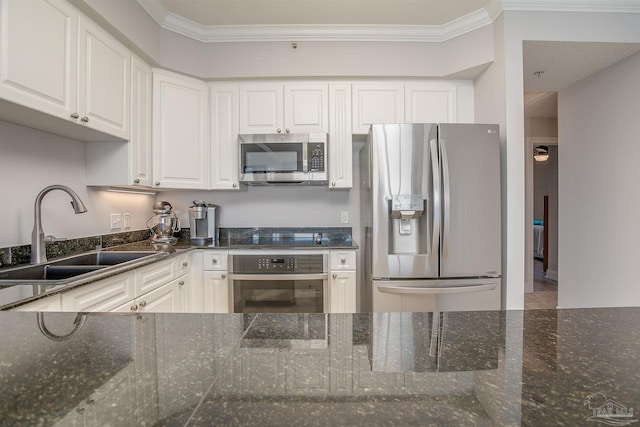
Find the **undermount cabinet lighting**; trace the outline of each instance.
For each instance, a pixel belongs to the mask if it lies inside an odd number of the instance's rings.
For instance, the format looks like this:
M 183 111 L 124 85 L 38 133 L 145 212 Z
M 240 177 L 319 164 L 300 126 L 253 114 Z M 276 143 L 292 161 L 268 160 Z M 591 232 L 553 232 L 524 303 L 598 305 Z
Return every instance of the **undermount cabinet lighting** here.
M 534 147 L 534 159 L 539 162 L 547 161 L 549 159 L 549 155 L 548 146 L 541 145 Z
M 152 190 L 132 189 L 116 187 L 110 187 L 106 190 L 109 192 L 123 193 L 132 194 L 151 195 L 155 195 L 158 193 Z

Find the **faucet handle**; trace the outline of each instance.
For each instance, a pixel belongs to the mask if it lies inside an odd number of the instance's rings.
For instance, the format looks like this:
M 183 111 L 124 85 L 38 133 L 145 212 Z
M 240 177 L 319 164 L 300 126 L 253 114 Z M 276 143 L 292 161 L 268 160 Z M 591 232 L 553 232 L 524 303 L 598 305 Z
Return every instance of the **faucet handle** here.
M 49 236 L 45 236 L 44 241 L 47 243 L 51 243 L 65 241 L 68 239 L 66 238 L 58 238 L 52 235 L 47 235 Z

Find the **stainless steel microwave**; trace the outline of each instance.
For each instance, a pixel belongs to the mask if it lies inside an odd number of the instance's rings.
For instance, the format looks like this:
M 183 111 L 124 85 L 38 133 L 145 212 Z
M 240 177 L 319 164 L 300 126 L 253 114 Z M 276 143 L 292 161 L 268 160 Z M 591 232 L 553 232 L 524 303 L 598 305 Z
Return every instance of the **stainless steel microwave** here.
M 240 175 L 239 181 L 246 184 L 260 185 L 273 184 L 293 184 L 326 185 L 328 181 L 327 164 L 327 134 L 309 133 L 289 133 L 285 134 L 239 134 Z

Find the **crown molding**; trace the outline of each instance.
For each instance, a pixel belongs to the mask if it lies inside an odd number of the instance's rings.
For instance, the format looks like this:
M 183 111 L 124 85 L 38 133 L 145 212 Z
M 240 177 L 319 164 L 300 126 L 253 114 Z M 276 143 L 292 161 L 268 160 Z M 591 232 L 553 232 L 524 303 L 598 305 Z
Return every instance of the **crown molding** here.
M 169 12 L 163 15 L 164 11 L 144 8 L 147 12 L 151 14 L 157 22 L 162 19 L 161 27 L 165 29 L 205 43 L 235 42 L 296 41 L 352 41 L 399 42 L 441 42 L 480 28 L 490 24 L 493 20 L 485 9 L 481 9 L 441 25 L 217 25 L 207 26 L 199 24 Z M 151 0 L 137 0 L 141 2 L 155 3 Z
M 443 42 L 491 24 L 504 11 L 587 12 L 632 13 L 640 13 L 640 2 L 636 0 L 490 0 L 486 7 L 441 25 L 209 25 L 203 25 L 169 12 L 162 2 L 157 0 L 136 0 L 158 24 L 162 28 L 204 43 L 299 41 L 327 41 L 360 42 L 364 41 L 383 42 Z
M 579 12 L 612 13 L 640 13 L 640 2 L 637 0 L 502 0 L 502 9 L 506 11 L 533 11 L 556 12 Z

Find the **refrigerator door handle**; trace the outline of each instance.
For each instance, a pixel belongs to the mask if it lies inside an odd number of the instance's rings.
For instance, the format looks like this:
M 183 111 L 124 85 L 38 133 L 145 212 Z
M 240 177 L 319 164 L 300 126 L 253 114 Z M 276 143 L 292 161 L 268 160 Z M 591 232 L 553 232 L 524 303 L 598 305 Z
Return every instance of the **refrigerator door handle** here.
M 450 209 L 450 190 L 449 169 L 446 146 L 445 140 L 441 138 L 440 141 L 440 148 L 443 182 L 443 219 L 442 242 L 442 257 L 446 259 L 448 246 L 447 243 L 449 237 Z
M 432 241 L 432 253 L 434 256 L 438 256 L 438 248 L 440 236 L 441 197 L 440 168 L 438 158 L 438 148 L 436 139 L 432 139 L 430 142 L 430 147 L 432 171 L 433 183 L 433 218 Z
M 396 294 L 451 294 L 487 291 L 493 290 L 497 287 L 497 283 L 489 283 L 491 284 L 486 284 L 466 286 L 442 287 L 403 286 L 380 284 L 377 285 L 378 290 L 381 292 Z

